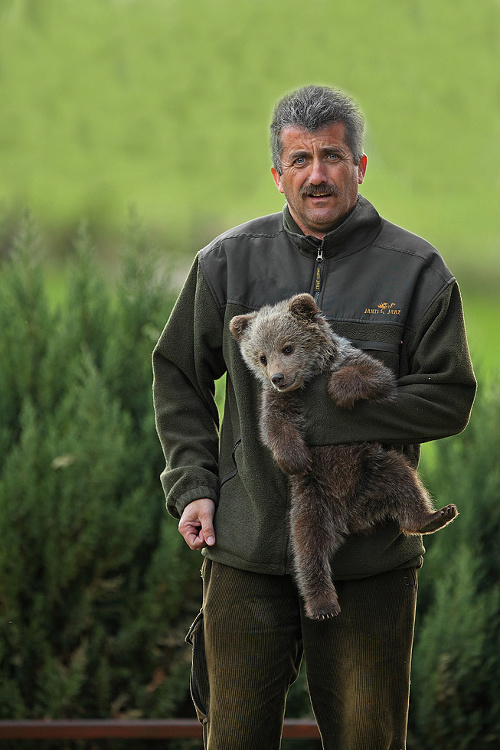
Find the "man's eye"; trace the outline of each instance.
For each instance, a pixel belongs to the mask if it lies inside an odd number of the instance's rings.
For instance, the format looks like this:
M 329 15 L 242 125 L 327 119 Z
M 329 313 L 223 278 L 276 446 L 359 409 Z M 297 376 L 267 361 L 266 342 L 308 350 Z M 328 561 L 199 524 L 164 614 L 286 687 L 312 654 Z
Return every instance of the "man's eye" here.
M 336 160 L 340 157 L 339 156 L 338 154 L 331 153 L 333 154 L 329 154 L 328 157 L 331 160 Z
M 292 354 L 294 350 L 294 348 L 292 345 L 288 345 L 283 348 L 283 354 L 288 355 Z
M 260 361 L 265 367 L 267 364 L 267 359 L 265 355 L 261 355 L 260 357 Z
M 294 163 L 297 164 L 301 164 L 305 163 L 305 157 L 301 156 L 296 158 Z

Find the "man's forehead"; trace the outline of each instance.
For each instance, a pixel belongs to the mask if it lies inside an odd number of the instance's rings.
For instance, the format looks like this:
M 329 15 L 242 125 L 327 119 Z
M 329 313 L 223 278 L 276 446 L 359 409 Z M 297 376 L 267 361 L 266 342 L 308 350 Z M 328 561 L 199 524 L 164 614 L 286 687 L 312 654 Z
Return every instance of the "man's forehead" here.
M 333 123 L 312 131 L 301 126 L 291 125 L 285 126 L 281 132 L 281 139 L 284 150 L 308 150 L 314 147 L 325 148 L 340 146 L 347 147 L 345 139 L 345 123 L 338 121 Z

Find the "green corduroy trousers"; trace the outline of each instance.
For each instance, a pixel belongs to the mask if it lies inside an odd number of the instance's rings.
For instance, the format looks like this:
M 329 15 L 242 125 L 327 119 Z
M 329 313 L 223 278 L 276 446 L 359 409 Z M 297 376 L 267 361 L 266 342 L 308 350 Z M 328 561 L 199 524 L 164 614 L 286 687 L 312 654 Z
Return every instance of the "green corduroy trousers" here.
M 187 640 L 193 645 L 191 683 L 191 692 L 198 716 L 203 725 L 204 747 L 208 750 L 277 750 L 280 746 L 287 691 L 297 676 L 304 654 L 309 693 L 325 750 L 405 750 L 411 659 L 417 590 L 416 569 L 395 570 L 368 578 L 336 582 L 342 611 L 335 619 L 318 622 L 305 617 L 298 592 L 291 577 L 254 574 L 205 560 L 203 566 L 203 607 L 188 633 Z

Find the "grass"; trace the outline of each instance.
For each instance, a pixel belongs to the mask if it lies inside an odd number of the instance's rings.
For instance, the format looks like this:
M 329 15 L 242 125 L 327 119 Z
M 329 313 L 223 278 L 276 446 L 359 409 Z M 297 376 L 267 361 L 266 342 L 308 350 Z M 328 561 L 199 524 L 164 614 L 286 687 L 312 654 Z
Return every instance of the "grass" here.
M 500 305 L 497 299 L 490 297 L 482 297 L 475 295 L 466 295 L 464 299 L 464 312 L 472 360 L 478 377 L 480 387 L 484 382 L 497 380 L 500 373 L 500 354 L 497 343 L 498 339 L 498 323 L 500 311 Z
M 311 81 L 340 86 L 358 99 L 368 119 L 367 146 L 369 169 L 364 191 L 384 215 L 435 242 L 453 262 L 481 264 L 500 274 L 498 216 L 500 150 L 498 146 L 500 107 L 497 72 L 500 66 L 500 6 L 497 0 L 484 0 L 478 5 L 466 0 L 388 0 L 347 3 L 318 0 L 311 6 L 297 0 L 258 0 L 236 4 L 227 0 L 61 0 L 2 0 L 0 7 L 0 89 L 2 116 L 0 123 L 0 199 L 7 211 L 26 203 L 42 223 L 58 230 L 86 217 L 104 232 L 119 233 L 131 203 L 150 226 L 195 245 L 197 233 L 206 234 L 259 214 L 281 209 L 281 200 L 269 176 L 267 127 L 273 103 L 284 91 Z

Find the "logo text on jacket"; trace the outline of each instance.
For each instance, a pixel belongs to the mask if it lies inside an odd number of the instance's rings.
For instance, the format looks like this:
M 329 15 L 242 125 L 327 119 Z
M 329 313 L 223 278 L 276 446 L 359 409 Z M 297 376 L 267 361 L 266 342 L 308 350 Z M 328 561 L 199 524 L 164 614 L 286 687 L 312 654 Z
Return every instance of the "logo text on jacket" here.
M 363 314 L 384 315 L 400 315 L 401 310 L 396 308 L 396 302 L 383 302 L 372 308 L 366 307 Z

